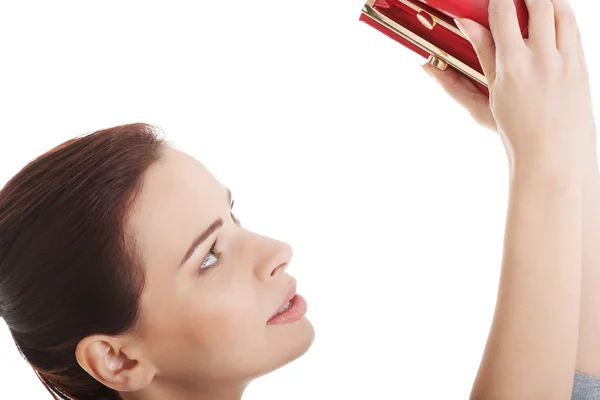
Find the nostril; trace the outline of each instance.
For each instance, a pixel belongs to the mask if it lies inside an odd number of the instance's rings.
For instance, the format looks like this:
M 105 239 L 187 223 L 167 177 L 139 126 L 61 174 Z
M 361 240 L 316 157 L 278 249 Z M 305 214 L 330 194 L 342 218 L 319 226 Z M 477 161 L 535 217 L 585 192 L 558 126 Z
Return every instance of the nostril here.
M 282 270 L 286 268 L 288 264 L 287 262 L 281 264 L 280 265 L 273 269 L 272 273 L 271 271 L 271 276 L 277 275 L 278 271 Z

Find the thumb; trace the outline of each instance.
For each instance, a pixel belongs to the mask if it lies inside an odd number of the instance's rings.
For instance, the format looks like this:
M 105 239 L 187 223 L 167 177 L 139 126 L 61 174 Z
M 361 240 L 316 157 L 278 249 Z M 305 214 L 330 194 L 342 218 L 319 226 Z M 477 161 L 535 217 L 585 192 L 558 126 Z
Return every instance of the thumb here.
M 428 73 L 440 84 L 446 93 L 468 111 L 477 123 L 494 131 L 498 129 L 490 107 L 490 101 L 489 97 L 480 92 L 471 80 L 452 68 L 442 71 L 427 63 L 421 66 Z
M 463 18 L 455 20 L 457 26 L 469 40 L 476 52 L 483 69 L 485 75 L 488 81 L 490 88 L 495 80 L 496 74 L 496 51 L 494 39 L 490 31 L 480 24 L 470 19 Z

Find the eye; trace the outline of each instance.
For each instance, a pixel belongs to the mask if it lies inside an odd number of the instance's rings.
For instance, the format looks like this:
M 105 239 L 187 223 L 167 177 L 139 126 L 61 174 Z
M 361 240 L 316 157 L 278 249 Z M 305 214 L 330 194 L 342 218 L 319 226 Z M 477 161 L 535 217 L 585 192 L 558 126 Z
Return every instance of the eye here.
M 198 273 L 202 273 L 211 268 L 216 266 L 218 263 L 219 259 L 219 255 L 216 251 L 215 249 L 216 247 L 217 241 L 215 241 L 212 246 L 204 260 L 198 269 Z

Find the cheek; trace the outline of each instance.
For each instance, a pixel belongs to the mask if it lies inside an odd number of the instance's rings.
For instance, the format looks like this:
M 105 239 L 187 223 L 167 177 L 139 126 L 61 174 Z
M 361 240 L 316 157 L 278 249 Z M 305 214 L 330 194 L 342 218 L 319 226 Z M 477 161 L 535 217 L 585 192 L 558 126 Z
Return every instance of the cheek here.
M 232 286 L 218 290 L 207 290 L 196 298 L 187 307 L 185 321 L 181 321 L 185 327 L 186 336 L 201 346 L 222 347 L 236 346 L 236 343 L 254 341 L 264 334 L 264 329 L 266 322 L 262 320 L 260 303 L 255 292 L 251 290 L 246 286 Z

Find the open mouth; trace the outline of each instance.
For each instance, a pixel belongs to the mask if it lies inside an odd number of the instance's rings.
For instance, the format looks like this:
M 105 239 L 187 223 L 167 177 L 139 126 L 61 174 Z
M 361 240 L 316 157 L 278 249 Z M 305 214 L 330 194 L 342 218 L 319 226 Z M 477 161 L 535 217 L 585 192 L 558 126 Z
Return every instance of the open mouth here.
M 281 309 L 276 312 L 274 316 L 276 316 L 286 311 L 287 310 L 291 307 L 292 300 L 291 300 L 283 306 Z
M 301 296 L 297 294 L 293 294 L 293 297 L 280 308 L 267 322 L 267 324 L 282 324 L 294 322 L 299 320 L 303 318 L 306 313 L 307 309 L 307 303 L 305 299 Z

